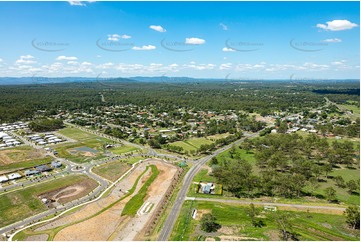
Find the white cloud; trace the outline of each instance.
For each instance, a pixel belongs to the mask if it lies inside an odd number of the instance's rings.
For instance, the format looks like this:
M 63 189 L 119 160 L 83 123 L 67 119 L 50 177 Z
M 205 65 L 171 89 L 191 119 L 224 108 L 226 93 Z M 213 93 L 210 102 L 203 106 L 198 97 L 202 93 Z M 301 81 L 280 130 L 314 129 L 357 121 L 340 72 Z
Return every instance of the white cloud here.
M 0 62 L 3 62 L 3 59 L 0 58 Z
M 222 51 L 227 52 L 234 52 L 235 50 L 231 48 L 225 47 L 222 49 Z
M 70 5 L 75 6 L 87 6 L 83 3 L 82 2 L 82 1 L 68 1 Z
M 119 41 L 119 39 L 129 39 L 132 37 L 130 36 L 125 34 L 120 36 L 121 35 L 115 34 L 109 34 L 108 36 L 108 40 L 111 41 Z
M 130 36 L 125 34 L 120 37 L 123 39 L 130 39 L 132 37 Z
M 337 38 L 332 38 L 330 39 L 326 39 L 322 41 L 324 42 L 335 43 L 342 42 L 342 40 Z
M 135 50 L 152 50 L 156 49 L 156 47 L 152 45 L 147 45 L 145 46 L 139 47 L 135 46 L 131 49 Z
M 77 57 L 73 57 L 63 56 L 59 56 L 55 59 L 58 60 L 63 60 L 74 61 L 78 59 Z
M 218 24 L 221 26 L 223 30 L 227 31 L 228 30 L 228 26 L 222 23 Z
M 119 41 L 119 40 L 121 36 L 117 34 L 112 34 L 108 35 L 108 40 L 111 41 Z
M 188 65 L 190 64 L 187 64 L 183 65 L 183 67 L 192 69 L 197 70 L 211 70 L 215 68 L 217 66 L 214 64 L 192 64 Z
M 75 65 L 79 63 L 76 61 L 68 61 L 67 64 L 70 65 Z
M 223 63 L 225 64 L 221 64 L 219 68 L 221 70 L 226 70 L 231 69 L 232 65 L 232 63 Z
M 166 28 L 165 30 L 162 26 L 158 25 L 150 25 L 149 28 L 159 32 L 166 32 Z
M 114 66 L 114 63 L 110 62 L 102 64 L 101 64 L 96 67 L 96 68 L 101 69 L 109 69 Z
M 350 29 L 351 29 L 358 26 L 358 25 L 347 20 L 332 20 L 334 21 L 329 21 L 325 23 L 328 25 L 322 24 L 318 24 L 315 26 L 324 30 L 337 31 L 345 30 Z
M 20 57 L 17 61 L 16 59 L 16 64 L 32 64 L 37 63 L 34 59 L 33 61 L 34 57 L 30 55 L 26 55 L 24 56 L 20 56 Z
M 87 5 L 83 2 L 93 3 L 97 1 L 91 0 L 88 1 L 68 1 L 69 4 L 73 6 L 85 6 Z
M 206 41 L 203 39 L 191 37 L 192 38 L 186 38 L 186 42 L 184 43 L 188 44 L 192 44 L 197 45 L 204 44 Z

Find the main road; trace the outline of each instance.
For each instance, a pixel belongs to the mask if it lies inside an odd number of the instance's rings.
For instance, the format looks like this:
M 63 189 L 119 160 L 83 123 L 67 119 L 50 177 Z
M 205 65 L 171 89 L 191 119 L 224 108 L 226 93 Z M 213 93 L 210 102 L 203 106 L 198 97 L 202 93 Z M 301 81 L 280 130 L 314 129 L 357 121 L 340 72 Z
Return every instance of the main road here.
M 245 139 L 254 137 L 259 135 L 259 133 L 252 134 L 245 134 L 245 137 L 234 142 L 217 150 L 210 155 L 200 159 L 196 162 L 194 166 L 192 166 L 185 176 L 182 186 L 180 190 L 168 217 L 166 220 L 158 238 L 158 241 L 164 241 L 168 240 L 179 214 L 187 193 L 194 177 L 200 170 L 204 164 L 206 164 L 209 160 L 228 149 L 229 149 L 234 145 L 241 143 Z

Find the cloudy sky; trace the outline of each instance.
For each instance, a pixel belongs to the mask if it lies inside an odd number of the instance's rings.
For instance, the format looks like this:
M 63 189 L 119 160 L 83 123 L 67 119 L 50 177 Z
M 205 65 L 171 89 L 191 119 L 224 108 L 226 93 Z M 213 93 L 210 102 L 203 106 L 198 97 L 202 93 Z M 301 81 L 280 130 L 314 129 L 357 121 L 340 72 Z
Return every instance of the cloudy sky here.
M 331 79 L 348 78 L 359 78 L 359 43 L 360 39 L 359 2 L 229 2 L 225 3 L 213 2 L 125 2 L 65 1 L 61 2 L 0 2 L 0 77 L 42 76 L 53 77 L 71 77 L 75 76 L 94 77 L 101 75 L 105 77 L 154 76 L 187 76 L 191 77 L 256 79 L 323 78 Z

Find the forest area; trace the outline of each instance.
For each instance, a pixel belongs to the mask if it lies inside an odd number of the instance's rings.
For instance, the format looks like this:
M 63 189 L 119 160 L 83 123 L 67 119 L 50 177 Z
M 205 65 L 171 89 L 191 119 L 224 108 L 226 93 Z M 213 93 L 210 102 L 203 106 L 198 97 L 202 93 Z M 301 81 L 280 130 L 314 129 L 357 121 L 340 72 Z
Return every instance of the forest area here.
M 21 119 L 30 119 L 37 115 L 43 116 L 56 114 L 62 111 L 81 111 L 92 112 L 92 107 L 128 104 L 134 104 L 139 106 L 156 105 L 162 110 L 171 111 L 178 107 L 193 108 L 199 110 L 212 110 L 216 111 L 225 110 L 242 110 L 250 113 L 255 112 L 265 115 L 278 111 L 298 112 L 306 108 L 316 107 L 325 102 L 324 95 L 334 102 L 341 103 L 353 101 L 355 106 L 359 105 L 359 83 L 354 81 L 346 81 L 330 83 L 296 83 L 284 81 L 276 81 L 224 82 L 206 82 L 164 83 L 158 82 L 152 83 L 124 82 L 99 83 L 95 82 L 78 82 L 63 84 L 24 85 L 2 86 L 0 90 L 0 122 L 12 122 Z M 105 97 L 106 102 L 103 102 L 100 93 Z

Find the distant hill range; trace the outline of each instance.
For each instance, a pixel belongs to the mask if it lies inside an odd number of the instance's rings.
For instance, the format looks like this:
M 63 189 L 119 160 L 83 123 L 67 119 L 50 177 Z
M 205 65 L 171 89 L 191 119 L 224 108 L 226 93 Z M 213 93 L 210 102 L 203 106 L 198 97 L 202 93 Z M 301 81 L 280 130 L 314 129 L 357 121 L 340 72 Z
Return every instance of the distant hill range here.
M 0 77 L 0 85 L 24 85 L 41 84 L 62 83 L 97 82 L 105 83 L 106 82 L 120 82 L 139 82 L 158 83 L 162 82 L 171 83 L 203 82 L 273 82 L 271 81 L 280 82 L 301 82 L 305 83 L 326 82 L 359 82 L 359 80 L 357 79 L 324 80 L 320 79 L 313 80 L 309 79 L 307 80 L 287 79 L 271 80 L 245 79 L 245 80 L 234 78 L 236 79 L 228 78 L 202 78 L 180 77 L 159 76 L 155 77 L 136 76 L 134 77 L 123 78 L 119 77 L 114 78 L 96 77 L 18 77 L 20 78 L 12 77 Z

